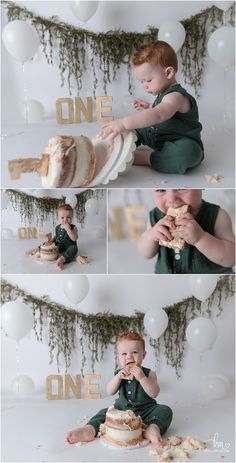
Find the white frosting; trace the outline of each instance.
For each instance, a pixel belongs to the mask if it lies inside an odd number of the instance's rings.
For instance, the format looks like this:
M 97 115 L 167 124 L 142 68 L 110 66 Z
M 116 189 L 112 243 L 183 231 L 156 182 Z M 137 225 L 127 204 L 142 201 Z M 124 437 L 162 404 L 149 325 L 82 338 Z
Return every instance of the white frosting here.
M 54 137 L 50 139 L 46 148 L 50 156 L 47 176 L 41 177 L 42 181 L 42 186 L 45 188 L 54 188 L 58 187 L 58 183 L 62 173 L 62 159 L 66 152 L 66 151 L 62 149 L 62 142 L 59 137 Z M 75 141 L 76 151 L 77 156 L 76 161 L 76 171 L 72 174 L 74 174 L 70 187 L 77 187 L 82 186 L 84 181 L 87 176 L 90 166 L 91 156 L 88 151 L 88 146 L 85 137 L 81 136 L 76 136 L 78 137 L 73 137 Z M 69 152 L 71 148 L 68 148 L 68 157 L 71 156 Z
M 90 159 L 91 155 L 88 152 L 88 148 L 85 137 L 79 136 L 78 137 L 74 137 L 76 145 L 77 158 L 76 165 L 76 169 L 73 180 L 70 186 L 71 187 L 80 187 L 86 177 L 90 166 Z
M 142 436 L 142 429 L 130 430 L 122 430 L 113 428 L 109 426 L 105 425 L 106 426 L 106 430 L 105 434 L 109 439 L 109 437 L 115 440 L 119 440 L 121 441 L 128 442 L 134 439 L 136 439 Z

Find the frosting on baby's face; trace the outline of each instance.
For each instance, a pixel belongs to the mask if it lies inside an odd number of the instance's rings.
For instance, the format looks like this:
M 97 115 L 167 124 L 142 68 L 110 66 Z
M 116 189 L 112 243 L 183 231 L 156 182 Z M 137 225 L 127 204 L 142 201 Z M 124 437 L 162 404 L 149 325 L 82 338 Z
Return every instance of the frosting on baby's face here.
M 202 190 L 198 189 L 165 189 L 167 190 L 159 189 L 154 189 L 153 192 L 154 203 L 162 212 L 167 213 L 168 208 L 172 207 L 173 208 L 177 208 L 186 204 L 188 205 L 191 213 L 196 216 L 201 206 L 202 202 Z

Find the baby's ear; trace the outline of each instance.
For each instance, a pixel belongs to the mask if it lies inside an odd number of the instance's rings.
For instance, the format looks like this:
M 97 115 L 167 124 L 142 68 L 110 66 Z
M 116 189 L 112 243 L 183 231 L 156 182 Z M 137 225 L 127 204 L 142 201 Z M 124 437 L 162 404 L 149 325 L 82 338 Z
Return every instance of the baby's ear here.
M 147 352 L 145 351 L 143 355 L 143 360 L 146 356 Z
M 168 80 L 169 78 L 169 80 L 173 78 L 175 74 L 175 71 L 173 67 L 172 66 L 168 66 L 165 70 L 165 74 L 167 78 Z

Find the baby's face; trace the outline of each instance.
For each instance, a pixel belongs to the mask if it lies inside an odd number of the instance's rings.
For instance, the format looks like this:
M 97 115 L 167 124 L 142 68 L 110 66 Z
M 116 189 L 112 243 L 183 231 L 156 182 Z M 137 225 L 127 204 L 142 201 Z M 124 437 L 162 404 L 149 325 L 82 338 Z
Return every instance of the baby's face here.
M 58 212 L 58 219 L 61 225 L 65 225 L 66 223 L 71 224 L 72 222 L 72 212 L 67 210 L 59 209 Z
M 168 78 L 166 74 L 166 69 L 160 65 L 155 64 L 151 63 L 144 63 L 134 67 L 134 73 L 136 77 L 143 85 L 145 92 L 155 95 L 157 95 L 164 91 L 170 84 L 170 80 Z
M 136 362 L 139 366 L 143 363 L 142 362 L 146 355 L 146 353 L 143 349 L 142 343 L 139 341 L 132 340 L 128 340 L 124 339 L 119 342 L 117 346 L 117 350 L 118 360 L 121 368 L 123 368 L 130 362 Z
M 160 210 L 166 214 L 169 207 L 177 208 L 185 204 L 190 205 L 190 212 L 195 216 L 198 212 L 201 206 L 202 198 L 202 190 L 198 189 L 169 189 L 167 190 L 153 190 L 153 196 L 155 204 Z

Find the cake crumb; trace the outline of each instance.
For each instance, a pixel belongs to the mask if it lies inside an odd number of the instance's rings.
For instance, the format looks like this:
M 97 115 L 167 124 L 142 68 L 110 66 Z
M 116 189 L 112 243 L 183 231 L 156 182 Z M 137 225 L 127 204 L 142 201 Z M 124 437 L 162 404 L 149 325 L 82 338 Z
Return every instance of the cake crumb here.
M 83 445 L 85 443 L 81 441 L 77 441 L 79 442 L 75 443 L 75 447 L 79 447 Z
M 220 175 L 219 176 L 216 172 L 214 175 L 204 175 L 204 178 L 206 182 L 213 183 L 217 183 L 224 177 Z
M 162 184 L 166 184 L 167 182 L 167 180 L 161 180 L 160 183 Z

